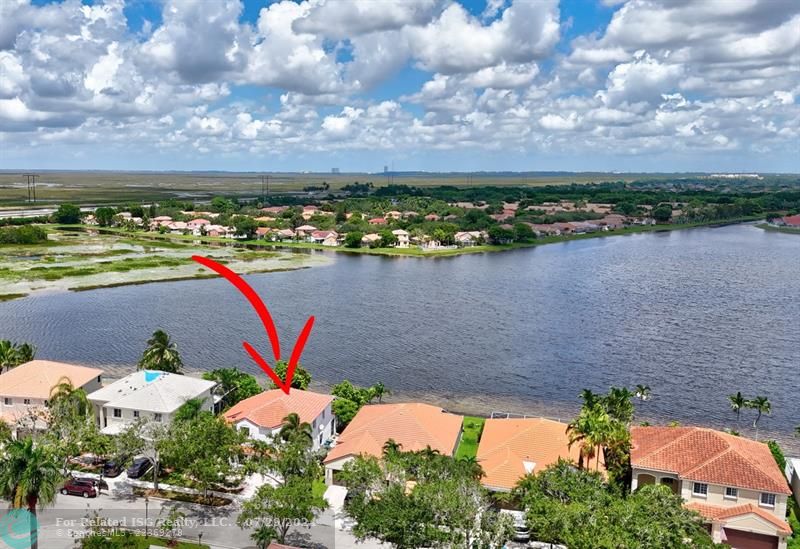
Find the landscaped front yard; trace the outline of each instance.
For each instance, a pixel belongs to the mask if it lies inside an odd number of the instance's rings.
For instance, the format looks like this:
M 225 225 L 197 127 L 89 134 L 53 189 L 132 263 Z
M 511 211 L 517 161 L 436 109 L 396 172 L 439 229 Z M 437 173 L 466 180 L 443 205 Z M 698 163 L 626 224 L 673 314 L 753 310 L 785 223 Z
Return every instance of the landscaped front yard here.
M 463 430 L 462 437 L 455 455 L 456 459 L 475 457 L 477 455 L 478 445 L 485 421 L 485 418 L 468 416 L 465 416 L 463 422 Z

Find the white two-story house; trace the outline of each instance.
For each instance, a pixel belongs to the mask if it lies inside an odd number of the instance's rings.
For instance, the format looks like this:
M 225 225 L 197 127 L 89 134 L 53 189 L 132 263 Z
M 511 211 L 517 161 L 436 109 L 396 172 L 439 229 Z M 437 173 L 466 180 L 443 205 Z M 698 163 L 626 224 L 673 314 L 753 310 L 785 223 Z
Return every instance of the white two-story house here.
M 198 399 L 203 402 L 202 409 L 213 412 L 215 408 L 216 399 L 212 392 L 218 383 L 189 376 L 149 370 L 139 370 L 88 395 L 88 398 L 93 405 L 98 424 L 104 434 L 117 434 L 139 419 L 143 420 L 170 423 L 176 411 L 189 400 Z
M 103 371 L 99 369 L 45 360 L 34 360 L 15 367 L 0 376 L 0 418 L 8 423 L 14 431 L 18 428 L 29 430 L 46 428 L 45 406 L 57 386 L 63 383 L 69 383 L 76 389 L 81 389 L 89 393 L 101 387 Z
M 786 520 L 787 498 L 791 494 L 786 480 L 766 444 L 711 429 L 694 427 L 664 427 L 651 426 L 631 428 L 632 446 L 631 453 L 632 489 L 655 483 L 666 485 L 683 498 L 686 507 L 699 512 L 705 519 L 714 542 L 725 543 L 734 549 L 785 549 L 791 530 Z
M 333 396 L 295 389 L 291 389 L 288 395 L 278 388 L 263 392 L 238 403 L 225 413 L 224 417 L 239 430 L 244 430 L 251 439 L 269 442 L 280 430 L 286 417 L 291 413 L 298 414 L 300 421 L 311 424 L 313 449 L 318 449 L 334 436 L 336 424 L 332 409 Z

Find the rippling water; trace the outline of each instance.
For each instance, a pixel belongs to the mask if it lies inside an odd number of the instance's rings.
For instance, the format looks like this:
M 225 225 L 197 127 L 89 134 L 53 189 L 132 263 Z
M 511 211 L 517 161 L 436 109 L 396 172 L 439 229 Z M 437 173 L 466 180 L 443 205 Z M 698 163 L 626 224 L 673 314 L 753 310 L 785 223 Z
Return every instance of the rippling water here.
M 314 314 L 317 320 L 302 361 L 319 383 L 330 384 L 345 378 L 364 384 L 382 381 L 400 398 L 427 398 L 455 410 L 485 413 L 500 410 L 568 417 L 579 407 L 577 395 L 583 387 L 603 392 L 611 385 L 650 384 L 655 398 L 639 407 L 641 418 L 735 427 L 735 415 L 729 410 L 726 395 L 739 390 L 747 395 L 766 394 L 772 402 L 774 414 L 761 420 L 760 428 L 792 445 L 791 430 L 800 423 L 800 238 L 742 225 L 576 241 L 511 252 L 435 259 L 369 257 L 336 255 L 333 264 L 301 271 L 247 276 L 273 312 L 287 357 L 306 316 Z M 167 330 L 179 345 L 187 365 L 198 370 L 232 365 L 260 373 L 241 349 L 243 338 L 270 355 L 263 328 L 243 297 L 223 280 L 197 280 L 38 296 L 0 304 L 0 337 L 35 342 L 41 357 L 99 365 L 133 367 L 150 333 L 158 327 Z

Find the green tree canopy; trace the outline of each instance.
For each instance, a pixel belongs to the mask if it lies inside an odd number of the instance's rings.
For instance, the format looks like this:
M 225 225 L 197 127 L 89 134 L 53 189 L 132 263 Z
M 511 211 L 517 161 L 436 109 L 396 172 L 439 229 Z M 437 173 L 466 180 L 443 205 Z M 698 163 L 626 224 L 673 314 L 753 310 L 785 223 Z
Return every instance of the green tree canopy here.
M 340 477 L 351 495 L 345 503 L 344 510 L 356 523 L 352 530 L 358 539 L 373 537 L 398 548 L 437 547 L 500 547 L 513 533 L 513 524 L 509 516 L 498 514 L 492 506 L 488 494 L 468 466 L 459 461 L 431 450 L 416 452 L 404 452 L 393 446 L 386 450 L 382 460 L 369 456 L 360 456 L 345 465 Z
M 234 405 L 239 402 L 260 393 L 262 390 L 255 377 L 247 373 L 234 368 L 220 368 L 202 374 L 203 379 L 215 381 L 219 384 L 223 405 L 227 408 Z
M 526 519 L 532 538 L 545 542 L 563 544 L 573 549 L 615 549 L 712 548 L 714 545 L 700 515 L 685 508 L 680 496 L 674 495 L 668 487 L 661 485 L 645 486 L 624 498 L 617 490 L 605 485 L 599 473 L 576 468 L 572 462 L 561 460 L 536 475 L 529 475 L 521 479 L 514 493 L 527 510 Z
M 296 389 L 307 390 L 311 382 L 312 377 L 310 373 L 301 366 L 298 362 L 291 383 L 291 387 Z M 288 365 L 287 361 L 280 360 L 275 363 L 274 370 L 280 379 L 285 380 L 287 375 Z M 272 389 L 278 388 L 274 381 L 271 385 Z
M 347 233 L 344 244 L 346 248 L 360 248 L 362 243 L 363 233 L 359 231 L 352 231 Z
M 66 203 L 60 205 L 56 212 L 52 215 L 55 222 L 65 224 L 76 224 L 81 222 L 81 215 L 80 208 L 73 204 Z

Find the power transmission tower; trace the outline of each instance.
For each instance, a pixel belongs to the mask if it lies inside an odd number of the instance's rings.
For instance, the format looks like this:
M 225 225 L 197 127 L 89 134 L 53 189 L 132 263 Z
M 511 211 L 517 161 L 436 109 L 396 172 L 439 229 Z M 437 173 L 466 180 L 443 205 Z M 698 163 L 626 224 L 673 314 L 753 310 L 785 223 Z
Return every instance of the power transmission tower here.
M 27 186 L 28 202 L 36 203 L 36 179 L 38 176 L 38 174 L 23 174 L 24 177 L 26 177 Z

